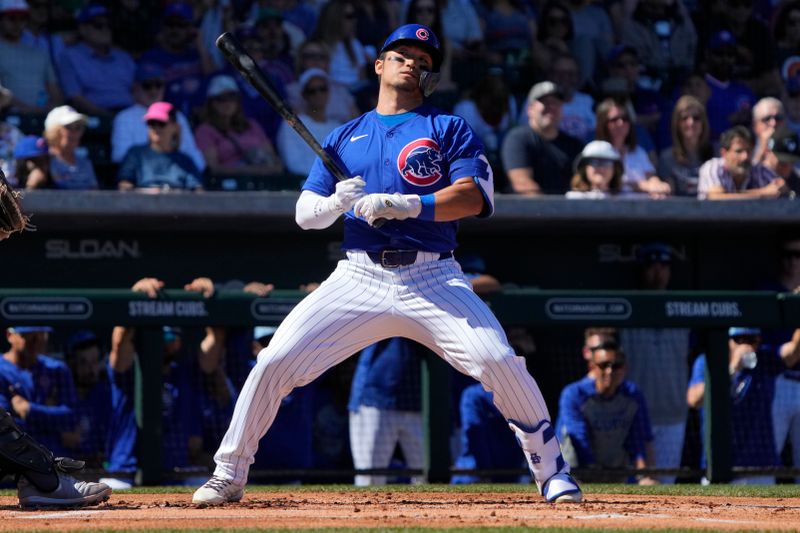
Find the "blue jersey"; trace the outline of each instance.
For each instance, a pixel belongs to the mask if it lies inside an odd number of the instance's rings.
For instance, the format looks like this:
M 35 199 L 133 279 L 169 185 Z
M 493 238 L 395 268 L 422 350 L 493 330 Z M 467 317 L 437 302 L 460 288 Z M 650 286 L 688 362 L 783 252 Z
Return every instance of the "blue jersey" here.
M 421 359 L 417 351 L 423 348 L 409 339 L 394 336 L 369 346 L 361 352 L 352 381 L 350 398 L 348 409 L 355 412 L 362 405 L 388 410 L 420 412 L 421 408 Z
M 465 388 L 461 397 L 459 409 L 462 425 L 460 435 L 461 451 L 455 462 L 455 467 L 465 469 L 512 469 L 524 467 L 524 456 L 520 449 L 515 437 L 504 417 L 494 405 L 492 393 L 485 390 L 481 384 L 474 384 Z M 452 478 L 452 483 L 457 484 L 473 483 L 482 481 L 477 475 L 459 475 Z M 518 482 L 520 476 L 495 476 L 487 481 L 498 482 Z
M 426 195 L 440 190 L 465 177 L 473 177 L 479 185 L 485 200 L 485 206 L 481 216 L 489 216 L 493 210 L 493 177 L 482 143 L 474 132 L 462 118 L 442 113 L 424 104 L 412 112 L 407 120 L 395 125 L 387 125 L 374 110 L 367 113 L 334 130 L 324 142 L 324 149 L 341 161 L 349 176 L 361 175 L 366 182 L 365 193 L 396 193 Z M 379 251 L 386 248 L 419 250 L 431 252 L 448 252 L 456 247 L 457 222 L 436 222 L 417 219 L 389 220 L 379 229 L 371 227 L 365 220 L 355 218 L 352 211 L 345 214 L 343 250 Z M 317 158 L 303 188 L 327 197 L 335 191 L 336 179 Z
M 38 355 L 35 364 L 29 369 L 22 369 L 0 356 L 0 406 L 12 413 L 10 389 L 14 388 L 19 394 L 30 402 L 30 409 L 25 420 L 15 416 L 15 421 L 24 431 L 28 432 L 37 440 L 58 455 L 66 455 L 67 451 L 63 446 L 61 440 L 61 432 L 71 431 L 75 430 L 75 406 L 77 401 L 75 389 L 70 370 L 63 362 L 45 355 Z
M 574 449 L 578 465 L 582 467 L 597 465 L 609 468 L 618 468 L 625 467 L 635 460 L 645 458 L 645 444 L 653 439 L 652 430 L 643 395 L 633 383 L 626 380 L 622 381 L 615 394 L 608 399 L 597 394 L 594 378 L 585 377 L 579 381 L 567 385 L 562 392 L 559 405 L 559 415 L 556 428 L 563 444 Z
M 772 406 L 775 390 L 775 378 L 784 368 L 779 356 L 774 349 L 766 348 L 758 351 L 757 366 L 752 369 L 741 369 L 731 376 L 731 406 L 732 442 L 730 448 L 732 452 L 734 466 L 773 466 L 778 464 L 779 460 L 773 444 Z M 705 354 L 697 357 L 693 365 L 690 381 L 690 385 L 704 382 L 705 374 Z M 701 458 L 701 467 L 706 467 L 704 449 Z M 701 425 L 705 424 L 703 409 L 700 409 Z

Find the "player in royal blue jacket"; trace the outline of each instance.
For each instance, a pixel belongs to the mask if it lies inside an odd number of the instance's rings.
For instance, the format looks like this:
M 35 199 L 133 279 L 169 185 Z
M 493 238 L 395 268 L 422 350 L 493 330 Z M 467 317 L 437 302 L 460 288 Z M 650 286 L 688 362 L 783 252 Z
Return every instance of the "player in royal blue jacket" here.
M 215 456 L 217 467 L 212 478 L 194 493 L 193 502 L 210 506 L 240 499 L 258 442 L 270 426 L 282 397 L 365 347 L 386 338 L 402 336 L 423 344 L 464 374 L 472 376 L 493 393 L 495 404 L 518 438 L 536 483 L 547 501 L 578 502 L 583 497 L 564 460 L 541 392 L 526 368 L 524 360 L 514 354 L 499 323 L 473 289 L 453 256 L 459 218 L 490 215 L 493 210 L 493 177 L 480 140 L 463 119 L 437 111 L 423 101 L 435 88 L 442 59 L 438 38 L 427 26 L 409 24 L 396 29 L 387 39 L 374 66 L 380 84 L 377 108 L 331 132 L 323 147 L 342 163 L 351 178 L 338 183 L 321 161 L 316 160 L 297 203 L 296 220 L 303 229 L 325 229 L 344 213 L 344 248 L 347 256 L 325 282 L 293 309 L 276 332 L 268 348 L 262 351 L 240 394 L 230 426 Z

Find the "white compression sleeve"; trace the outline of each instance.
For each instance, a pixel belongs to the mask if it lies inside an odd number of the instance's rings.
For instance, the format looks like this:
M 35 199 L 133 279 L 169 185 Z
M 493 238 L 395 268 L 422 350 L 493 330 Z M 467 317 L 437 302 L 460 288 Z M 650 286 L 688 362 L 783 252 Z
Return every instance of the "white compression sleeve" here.
M 323 229 L 331 226 L 343 212 L 335 207 L 334 195 L 326 197 L 305 189 L 301 194 L 296 204 L 296 223 L 303 229 Z

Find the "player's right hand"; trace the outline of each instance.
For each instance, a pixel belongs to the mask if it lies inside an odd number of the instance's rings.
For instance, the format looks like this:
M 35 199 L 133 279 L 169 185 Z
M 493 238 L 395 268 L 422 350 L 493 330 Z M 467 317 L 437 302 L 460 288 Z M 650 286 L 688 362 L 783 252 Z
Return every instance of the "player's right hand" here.
M 337 182 L 335 192 L 332 196 L 334 209 L 342 213 L 350 210 L 357 200 L 366 195 L 364 188 L 366 183 L 361 176 L 357 176 L 343 181 Z

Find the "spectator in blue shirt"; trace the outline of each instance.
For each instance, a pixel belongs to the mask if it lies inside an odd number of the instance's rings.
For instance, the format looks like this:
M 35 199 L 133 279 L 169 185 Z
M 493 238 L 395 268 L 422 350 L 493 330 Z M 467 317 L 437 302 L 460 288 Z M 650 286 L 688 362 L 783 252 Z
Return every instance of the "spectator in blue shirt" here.
M 644 397 L 634 383 L 625 380 L 625 354 L 615 341 L 607 341 L 592 348 L 589 363 L 589 374 L 577 382 L 567 385 L 562 392 L 559 404 L 559 413 L 556 429 L 561 440 L 564 457 L 571 464 L 583 468 L 632 468 L 641 469 L 648 467 L 647 444 L 653 437 Z M 643 477 L 637 481 L 641 484 L 655 484 L 651 478 Z
M 172 2 L 165 7 L 161 21 L 161 27 L 156 37 L 156 46 L 144 52 L 139 60 L 139 66 L 156 65 L 163 69 L 166 83 L 166 95 L 165 100 L 170 102 L 186 115 L 191 116 L 193 109 L 204 102 L 205 77 L 211 74 L 214 69 L 210 55 L 203 47 L 198 45 L 197 29 L 194 25 L 194 13 L 191 5 L 183 2 Z
M 147 125 L 148 137 L 148 144 L 130 147 L 121 164 L 118 174 L 118 186 L 120 190 L 130 190 L 134 188 L 145 188 L 153 191 L 175 189 L 197 190 L 202 188 L 202 179 L 199 171 L 189 156 L 179 151 L 181 135 L 191 135 L 191 131 L 183 133 L 177 119 L 177 111 L 172 104 L 165 102 L 154 102 L 148 109 L 143 118 Z
M 6 338 L 10 347 L 0 360 L 0 406 L 12 414 L 17 425 L 57 455 L 65 455 L 66 449 L 62 440 L 64 433 L 74 429 L 75 419 L 76 393 L 70 372 L 66 364 L 43 353 L 47 348 L 52 328 L 43 326 L 14 326 L 6 329 Z
M 64 50 L 57 63 L 65 96 L 78 110 L 90 115 L 112 117 L 115 112 L 129 106 L 133 103 L 131 88 L 134 79 L 135 63 L 128 53 L 113 46 L 108 9 L 100 4 L 89 3 L 81 9 L 77 17 L 80 42 Z
M 774 442 L 772 414 L 776 378 L 785 368 L 775 348 L 761 344 L 761 329 L 746 327 L 732 327 L 728 329 L 729 345 L 729 359 L 732 441 L 730 445 L 733 466 L 756 467 L 773 467 L 779 464 Z M 704 400 L 706 355 L 702 353 L 693 364 L 687 395 L 689 407 L 699 409 L 703 426 L 705 422 L 702 408 Z M 772 476 L 738 477 L 732 483 L 741 484 L 772 484 L 775 480 Z M 705 467 L 706 460 L 705 453 L 701 454 L 701 467 Z

